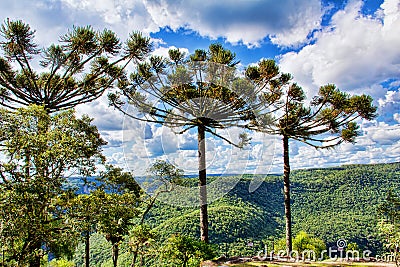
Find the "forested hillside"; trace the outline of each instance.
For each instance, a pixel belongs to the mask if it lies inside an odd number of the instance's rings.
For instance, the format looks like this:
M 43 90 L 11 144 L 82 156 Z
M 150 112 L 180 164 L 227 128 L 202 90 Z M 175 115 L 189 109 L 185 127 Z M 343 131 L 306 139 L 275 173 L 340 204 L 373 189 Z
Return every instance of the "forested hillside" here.
M 369 249 L 376 252 L 382 247 L 377 234 L 377 206 L 384 201 L 390 189 L 400 191 L 400 163 L 392 164 L 364 165 L 352 165 L 335 168 L 323 169 L 299 170 L 292 173 L 292 198 L 294 233 L 304 231 L 322 239 L 329 245 L 334 245 L 339 238 L 346 239 L 348 243 L 353 242 L 357 243 L 360 249 Z M 210 241 L 219 246 L 219 253 L 231 255 L 256 255 L 258 250 L 265 244 L 277 243 L 284 233 L 284 224 L 282 182 L 281 176 L 275 175 L 266 176 L 265 182 L 253 193 L 249 193 L 250 177 L 243 178 L 227 195 L 210 205 Z M 175 233 L 182 233 L 195 238 L 199 235 L 198 224 L 198 218 L 199 214 L 197 208 L 182 208 L 159 204 L 147 216 L 147 223 L 155 227 L 158 238 L 163 239 Z M 109 249 L 104 249 L 102 253 L 109 253 Z M 253 242 L 253 246 L 247 245 Z
M 294 227 L 296 232 L 302 230 L 314 234 L 329 243 L 335 242 L 340 238 L 356 242 L 359 246 L 373 250 L 376 246 L 377 206 L 382 203 L 391 189 L 395 192 L 400 189 L 400 163 L 393 164 L 365 165 L 352 165 L 339 168 L 298 171 L 293 173 L 293 197 Z

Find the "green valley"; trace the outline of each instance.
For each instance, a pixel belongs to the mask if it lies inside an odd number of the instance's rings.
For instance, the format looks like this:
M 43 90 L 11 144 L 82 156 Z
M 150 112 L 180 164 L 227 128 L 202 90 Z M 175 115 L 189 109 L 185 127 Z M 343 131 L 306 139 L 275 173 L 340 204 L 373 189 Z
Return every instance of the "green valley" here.
M 345 239 L 348 243 L 356 243 L 360 250 L 369 249 L 375 254 L 379 253 L 384 249 L 377 232 L 377 208 L 385 199 L 390 190 L 400 191 L 400 162 L 392 164 L 364 165 L 351 165 L 334 168 L 303 170 L 297 170 L 292 173 L 293 189 L 292 193 L 293 221 L 294 234 L 304 231 L 321 239 L 329 246 L 335 246 L 337 239 Z M 270 249 L 274 241 L 276 249 L 280 240 L 284 235 L 282 179 L 280 175 L 269 175 L 258 189 L 250 194 L 248 188 L 252 177 L 246 176 L 229 193 L 220 199 L 210 204 L 209 210 L 210 222 L 210 242 L 218 246 L 218 255 L 235 256 L 254 256 L 267 245 Z M 155 231 L 158 239 L 162 242 L 172 234 L 178 233 L 195 238 L 198 236 L 198 221 L 199 213 L 196 208 L 180 208 L 158 203 L 147 216 L 146 221 Z M 99 236 L 95 235 L 92 242 L 93 253 L 102 242 L 106 244 Z M 100 266 L 102 258 L 110 257 L 97 257 L 98 262 L 93 261 L 93 266 Z M 110 253 L 108 244 L 101 253 Z M 129 258 L 129 251 L 124 257 Z M 76 255 L 82 255 L 81 251 Z

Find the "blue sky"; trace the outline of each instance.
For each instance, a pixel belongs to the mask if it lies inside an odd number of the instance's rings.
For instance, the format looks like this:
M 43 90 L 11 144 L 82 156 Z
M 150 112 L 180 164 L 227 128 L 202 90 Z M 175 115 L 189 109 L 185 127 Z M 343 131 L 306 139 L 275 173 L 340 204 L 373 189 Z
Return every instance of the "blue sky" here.
M 359 121 L 362 127 L 356 144 L 344 144 L 334 150 L 317 150 L 295 142 L 291 143 L 292 167 L 299 168 L 333 166 L 345 164 L 391 162 L 400 161 L 400 0 L 337 1 L 303 0 L 218 0 L 101 0 L 22 0 L 10 1 L 0 0 L 0 18 L 22 19 L 36 29 L 36 42 L 44 47 L 58 40 L 58 36 L 63 34 L 74 25 L 90 25 L 99 30 L 106 28 L 114 30 L 123 41 L 131 31 L 140 30 L 155 41 L 155 54 L 166 55 L 169 48 L 179 48 L 189 53 L 199 48 L 207 48 L 212 42 L 219 42 L 236 53 L 242 68 L 263 58 L 274 58 L 283 70 L 291 73 L 296 81 L 305 89 L 310 99 L 317 91 L 319 86 L 334 82 L 341 90 L 354 94 L 367 93 L 374 97 L 380 116 L 372 122 Z M 168 129 L 153 125 L 144 125 L 126 118 L 108 107 L 106 99 L 102 98 L 94 103 L 77 107 L 80 114 L 86 113 L 95 118 L 95 122 L 109 144 L 104 150 L 109 162 L 126 167 L 138 175 L 144 173 L 147 166 L 157 158 L 167 159 L 189 173 L 195 172 L 197 166 L 196 135 L 192 132 L 177 136 Z M 255 173 L 282 172 L 281 141 L 273 137 L 254 134 L 251 146 L 241 151 L 233 148 L 222 141 L 207 136 L 208 171 L 212 173 Z M 234 138 L 239 134 L 236 128 L 223 133 Z

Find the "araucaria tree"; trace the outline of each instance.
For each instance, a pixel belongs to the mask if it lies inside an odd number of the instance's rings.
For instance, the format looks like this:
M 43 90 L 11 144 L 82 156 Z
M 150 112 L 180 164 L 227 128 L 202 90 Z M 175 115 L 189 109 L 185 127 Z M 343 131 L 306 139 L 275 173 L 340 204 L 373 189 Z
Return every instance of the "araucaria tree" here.
M 124 68 L 131 62 L 137 62 L 143 59 L 151 49 L 150 39 L 137 32 L 131 34 L 128 40 L 123 45 L 113 31 L 107 30 L 100 32 L 93 30 L 91 26 L 81 27 L 75 27 L 69 32 L 60 38 L 60 44 L 53 44 L 44 49 L 39 49 L 34 40 L 34 32 L 29 25 L 21 21 L 13 21 L 7 20 L 0 28 L 2 56 L 0 56 L 0 101 L 3 106 L 13 109 L 31 104 L 43 105 L 48 112 L 53 112 L 58 110 L 72 108 L 79 104 L 90 102 L 99 97 L 107 89 L 113 87 L 115 81 L 121 74 Z M 42 67 L 37 70 L 33 69 L 38 65 Z
M 238 63 L 235 59 L 235 54 L 225 49 L 219 44 L 211 44 L 208 51 L 198 50 L 188 58 L 178 50 L 169 50 L 169 60 L 156 56 L 150 56 L 146 62 L 138 65 L 137 71 L 119 82 L 120 92 L 115 94 L 110 94 L 109 98 L 112 105 L 129 116 L 142 121 L 160 124 L 171 128 L 178 133 L 183 133 L 193 128 L 197 130 L 198 142 L 199 195 L 200 209 L 200 230 L 201 240 L 208 242 L 207 182 L 205 148 L 205 138 L 207 133 L 224 140 L 230 144 L 241 147 L 247 140 L 245 135 L 241 135 L 241 139 L 236 143 L 218 133 L 218 129 L 242 125 L 254 116 L 252 109 L 252 102 L 255 98 L 251 85 L 246 79 L 237 76 L 234 66 Z M 126 114 L 125 109 L 125 104 L 133 105 L 139 113 Z
M 292 250 L 291 212 L 290 207 L 290 169 L 289 140 L 292 139 L 317 148 L 332 148 L 344 142 L 354 143 L 357 136 L 359 127 L 357 123 L 358 119 L 370 120 L 376 116 L 376 107 L 372 105 L 372 97 L 365 95 L 350 95 L 339 90 L 332 84 L 321 86 L 317 95 L 312 100 L 308 106 L 305 102 L 305 95 L 301 87 L 294 83 L 290 74 L 281 73 L 274 60 L 262 60 L 255 66 L 247 67 L 246 75 L 261 91 L 259 96 L 264 105 L 260 107 L 257 118 L 248 126 L 254 130 L 281 136 L 283 144 L 284 178 L 284 202 L 286 222 L 286 247 L 289 254 Z

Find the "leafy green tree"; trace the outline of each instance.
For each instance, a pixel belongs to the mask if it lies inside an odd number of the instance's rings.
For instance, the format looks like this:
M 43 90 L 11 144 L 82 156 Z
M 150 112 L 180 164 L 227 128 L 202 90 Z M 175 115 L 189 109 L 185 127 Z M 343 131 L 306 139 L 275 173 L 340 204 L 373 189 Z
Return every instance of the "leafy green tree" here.
M 133 267 L 135 266 L 138 255 L 140 255 L 140 265 L 138 266 L 143 266 L 144 262 L 144 257 L 146 253 L 147 255 L 150 249 L 150 252 L 154 243 L 156 235 L 155 231 L 151 229 L 151 227 L 145 224 L 139 224 L 132 228 L 129 234 L 129 245 L 132 255 L 133 253 L 132 261 L 130 266 Z
M 315 260 L 319 258 L 322 252 L 322 251 L 326 249 L 326 245 L 324 241 L 315 237 L 312 236 L 303 231 L 300 231 L 295 237 L 293 241 L 293 246 L 294 250 L 298 251 L 300 257 L 315 257 Z M 315 254 L 314 255 L 310 254 L 310 252 Z M 304 261 L 307 258 L 303 258 Z
M 189 237 L 181 235 L 172 235 L 167 241 L 165 245 L 162 250 L 162 254 L 163 266 L 180 266 L 184 267 L 195 266 L 199 266 L 200 262 L 204 260 L 211 259 L 215 256 L 215 249 L 212 245 L 202 242 L 197 241 Z
M 85 244 L 85 267 L 90 267 L 90 235 L 96 231 L 100 209 L 102 199 L 99 199 L 96 194 L 88 193 L 90 194 L 83 194 L 67 198 L 65 204 L 67 216 L 70 222 L 73 226 L 75 231 L 82 236 Z
M 394 190 L 390 190 L 387 195 L 385 202 L 381 204 L 378 208 L 378 214 L 390 223 L 395 224 L 397 224 L 400 220 L 400 198 L 392 191 Z
M 130 246 L 133 256 L 131 266 L 134 267 L 137 260 L 138 254 L 141 254 L 141 267 L 143 264 L 143 257 L 145 253 L 149 248 L 149 246 L 155 238 L 155 232 L 148 225 L 144 223 L 146 218 L 153 207 L 154 207 L 159 196 L 164 193 L 169 193 L 174 190 L 175 186 L 182 184 L 183 170 L 177 168 L 171 163 L 161 160 L 156 160 L 150 167 L 148 171 L 151 177 L 151 181 L 142 184 L 142 188 L 151 188 L 151 195 L 146 192 L 142 192 L 141 199 L 141 203 L 142 209 L 140 222 L 130 232 Z
M 102 95 L 105 90 L 113 87 L 116 80 L 121 74 L 124 68 L 131 62 L 139 62 L 151 51 L 150 39 L 137 32 L 132 33 L 127 41 L 123 45 L 114 32 L 109 30 L 95 31 L 91 26 L 75 27 L 66 34 L 60 37 L 60 44 L 53 44 L 44 49 L 39 49 L 34 40 L 34 32 L 29 25 L 20 20 L 15 21 L 7 20 L 0 26 L 0 34 L 2 38 L 0 45 L 3 54 L 0 58 L 0 100 L 3 106 L 13 109 L 22 106 L 27 106 L 31 104 L 43 105 L 48 112 L 53 112 L 58 110 L 72 108 L 79 104 L 90 102 Z M 35 70 L 34 67 L 40 64 L 41 69 Z
M 132 220 L 140 215 L 139 207 L 141 202 L 139 193 L 140 193 L 139 185 L 135 182 L 134 178 L 130 173 L 124 172 L 119 168 L 109 166 L 105 172 L 101 173 L 100 180 L 104 182 L 103 186 L 91 193 L 99 200 L 98 229 L 112 245 L 112 259 L 114 267 L 117 267 L 119 252 L 119 246 L 123 240 L 125 235 L 129 234 L 129 226 L 133 225 Z M 117 191 L 112 191 L 113 188 Z
M 307 233 L 303 231 L 299 231 L 296 235 L 293 240 L 293 251 L 297 251 L 298 255 L 293 254 L 290 256 L 297 256 L 305 260 L 308 258 L 312 260 L 318 259 L 322 255 L 322 251 L 326 249 L 326 245 L 324 241 Z M 283 239 L 278 240 L 275 251 L 282 250 L 286 250 L 286 238 L 281 238 Z
M 2 38 L 0 42 L 2 53 L 0 57 L 0 101 L 4 107 L 12 109 L 33 104 L 42 105 L 47 113 L 51 113 L 64 109 L 72 108 L 79 104 L 90 102 L 102 95 L 105 90 L 114 86 L 114 82 L 118 79 L 127 65 L 132 62 L 136 63 L 143 59 L 151 50 L 150 39 L 142 36 L 139 32 L 132 33 L 127 41 L 123 44 L 112 31 L 106 30 L 101 32 L 93 30 L 91 26 L 81 27 L 76 27 L 60 38 L 60 44 L 51 44 L 48 48 L 40 49 L 34 40 L 34 32 L 29 25 L 19 20 L 17 21 L 6 20 L 0 27 L 0 34 Z M 30 153 L 24 153 L 20 161 L 30 162 L 32 157 Z M 81 149 L 77 147 L 71 146 L 71 155 L 78 154 L 72 148 Z M 47 132 L 48 128 L 44 126 L 39 131 Z M 29 176 L 30 167 L 26 167 L 26 176 Z M 39 66 L 38 70 L 34 70 L 35 66 Z M 38 242 L 35 246 L 42 246 Z M 85 131 L 84 127 L 80 130 Z
M 142 185 L 147 192 L 147 188 L 151 188 L 152 195 L 147 195 L 146 191 L 142 198 L 146 209 L 142 212 L 142 216 L 140 224 L 143 224 L 146 217 L 150 211 L 154 206 L 160 195 L 165 193 L 169 193 L 173 191 L 177 185 L 181 185 L 183 182 L 182 176 L 184 171 L 176 167 L 172 164 L 163 160 L 157 160 L 149 167 L 148 172 L 151 176 L 151 181 L 146 183 Z
M 130 172 L 125 172 L 122 168 L 116 167 L 112 165 L 106 165 L 105 168 L 106 170 L 100 173 L 100 176 L 96 179 L 100 183 L 99 187 L 100 187 L 104 190 L 109 193 L 116 193 L 121 194 L 129 192 L 130 193 L 137 197 L 143 192 L 140 186 Z
M 237 76 L 234 66 L 239 62 L 235 60 L 235 54 L 218 44 L 211 44 L 208 51 L 198 50 L 186 60 L 184 53 L 174 49 L 169 52 L 170 60 L 156 56 L 148 57 L 148 62 L 139 64 L 135 73 L 119 80 L 120 93 L 109 94 L 110 103 L 119 110 L 128 116 L 141 121 L 156 123 L 172 128 L 176 133 L 181 134 L 192 129 L 197 129 L 198 145 L 199 194 L 200 214 L 200 239 L 208 243 L 207 182 L 205 148 L 205 137 L 207 133 L 222 139 L 235 146 L 242 147 L 248 140 L 245 134 L 240 135 L 240 142 L 234 142 L 218 134 L 216 130 L 239 125 L 253 117 L 252 104 L 255 98 L 250 84 L 247 80 Z M 125 104 L 134 106 L 142 115 L 126 113 Z
M 31 266 L 40 266 L 40 260 L 48 249 L 56 252 L 56 247 L 72 239 L 71 227 L 65 220 L 65 208 L 62 204 L 61 198 L 68 193 L 61 188 L 66 182 L 66 175 L 73 173 L 80 175 L 91 175 L 95 169 L 95 164 L 102 161 L 101 148 L 105 143 L 100 137 L 96 127 L 91 124 L 91 119 L 87 117 L 77 118 L 72 110 L 51 115 L 41 106 L 32 105 L 27 108 L 20 108 L 13 112 L 4 109 L 0 109 L 0 139 L 1 151 L 4 157 L 0 164 L 0 200 L 1 236 L 2 244 L 7 246 L 6 261 L 20 265 L 27 263 Z
M 281 136 L 283 145 L 284 179 L 284 199 L 286 226 L 286 243 L 288 252 L 292 251 L 292 239 L 290 197 L 290 169 L 289 140 L 292 139 L 317 148 L 332 148 L 344 142 L 354 143 L 357 136 L 359 127 L 356 120 L 361 119 L 370 120 L 376 116 L 376 107 L 372 105 L 372 97 L 365 95 L 350 95 L 341 91 L 331 84 L 320 87 L 318 95 L 313 98 L 309 106 L 305 102 L 305 95 L 301 87 L 293 82 L 290 74 L 281 73 L 278 66 L 274 60 L 262 60 L 255 66 L 247 67 L 246 76 L 255 83 L 261 92 L 259 96 L 264 105 L 260 107 L 256 120 L 252 121 L 249 127 L 258 131 Z

